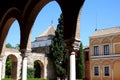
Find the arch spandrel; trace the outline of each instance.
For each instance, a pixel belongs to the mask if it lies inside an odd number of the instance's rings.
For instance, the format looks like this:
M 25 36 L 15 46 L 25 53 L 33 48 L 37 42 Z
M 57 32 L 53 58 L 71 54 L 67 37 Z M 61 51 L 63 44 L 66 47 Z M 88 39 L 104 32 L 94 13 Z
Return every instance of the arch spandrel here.
M 100 63 L 100 61 L 94 61 L 93 60 L 92 65 L 99 65 Z
M 100 41 L 98 39 L 95 39 L 91 40 L 90 44 L 95 45 L 96 44 L 100 44 Z
M 112 63 L 108 60 L 106 60 L 101 63 L 104 65 L 110 64 Z
M 118 42 L 120 42 L 120 36 L 115 36 L 112 40 L 113 43 Z
M 102 43 L 110 43 L 110 40 L 108 38 L 104 38 L 102 41 Z

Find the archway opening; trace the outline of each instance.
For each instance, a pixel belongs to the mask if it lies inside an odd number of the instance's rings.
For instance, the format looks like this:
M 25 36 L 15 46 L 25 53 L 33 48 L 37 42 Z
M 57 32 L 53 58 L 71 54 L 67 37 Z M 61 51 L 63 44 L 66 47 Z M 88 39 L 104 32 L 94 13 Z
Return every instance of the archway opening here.
M 50 39 L 54 36 L 49 37 L 51 36 L 47 36 L 51 33 L 50 31 L 53 26 L 55 30 L 58 23 L 58 19 L 61 13 L 61 10 L 59 6 L 56 1 L 52 1 L 52 2 L 47 3 L 43 8 L 38 14 L 35 20 L 32 30 L 31 35 L 32 33 L 32 42 L 31 47 L 33 52 L 42 53 L 49 53 L 48 50 L 49 50 L 48 47 L 51 43 L 51 40 Z
M 14 80 L 17 79 L 17 58 L 13 55 L 9 55 L 6 59 L 5 73 L 5 78 L 10 78 Z
M 10 27 L 9 32 L 8 30 L 8 34 L 6 40 L 6 48 L 19 49 L 20 45 L 20 33 L 19 24 L 17 20 L 15 20 Z
M 43 68 L 44 70 L 42 62 L 38 60 L 37 59 L 34 63 L 34 78 L 44 78 L 44 71 Z

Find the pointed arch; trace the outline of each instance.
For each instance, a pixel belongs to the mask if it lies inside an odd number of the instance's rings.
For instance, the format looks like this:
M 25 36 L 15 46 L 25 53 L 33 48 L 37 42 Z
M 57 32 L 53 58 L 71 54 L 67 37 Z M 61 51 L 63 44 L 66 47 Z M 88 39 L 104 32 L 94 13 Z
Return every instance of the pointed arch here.
M 26 18 L 24 20 L 26 21 L 23 21 L 27 23 L 23 26 L 27 28 L 21 33 L 27 32 L 25 34 L 27 35 L 22 34 L 22 38 L 21 36 L 22 40 L 21 45 L 22 43 L 21 47 L 20 45 L 21 49 L 26 49 L 26 47 L 29 51 L 31 49 L 28 49 L 32 47 L 29 46 L 29 41 L 31 37 L 31 31 L 36 18 L 39 13 L 39 11 L 40 13 L 42 9 L 49 3 L 53 1 L 54 0 L 42 0 L 38 1 L 33 1 L 29 2 L 29 3 L 25 8 L 26 10 L 24 12 L 22 16 L 24 17 L 22 18 Z
M 8 9 L 6 13 L 3 17 L 0 25 L 1 26 L 0 29 L 0 53 L 2 53 L 4 51 L 5 41 L 7 35 L 12 23 L 16 20 L 17 20 L 19 24 L 20 25 L 21 21 L 20 23 L 21 19 L 21 16 L 19 10 L 17 8 L 13 7 L 13 8 Z M 19 27 L 21 31 L 21 28 L 19 25 Z

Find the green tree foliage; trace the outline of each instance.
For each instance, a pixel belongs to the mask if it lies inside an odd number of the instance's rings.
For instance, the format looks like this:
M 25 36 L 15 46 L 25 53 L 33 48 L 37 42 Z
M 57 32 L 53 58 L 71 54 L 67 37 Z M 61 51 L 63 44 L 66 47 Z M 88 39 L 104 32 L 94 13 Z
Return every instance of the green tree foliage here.
M 39 61 L 35 61 L 34 64 L 34 78 L 40 78 L 41 76 L 40 77 L 41 73 L 41 68 L 39 63 L 37 62 Z
M 29 68 L 28 66 L 27 71 L 27 78 L 34 78 L 34 69 L 33 68 Z
M 55 36 L 52 41 L 51 48 L 50 47 L 51 58 L 53 61 L 53 62 L 55 69 L 57 77 L 60 77 L 61 79 L 65 77 L 66 73 L 66 53 L 65 46 L 67 45 L 65 45 L 63 37 L 64 37 L 63 34 L 64 27 L 63 26 L 64 22 L 63 24 L 63 16 L 61 13 L 59 20 L 58 18 L 59 24 L 58 23 L 57 28 L 55 32 Z
M 20 48 L 20 44 L 16 44 L 15 49 L 19 50 Z
M 19 50 L 20 48 L 20 44 L 16 44 L 16 46 L 14 47 L 9 43 L 7 43 L 6 46 L 6 48 L 10 48 L 17 49 Z
M 6 48 L 13 48 L 11 44 L 9 43 L 7 43 L 6 46 Z
M 85 77 L 85 69 L 84 58 L 83 47 L 82 43 L 80 43 L 80 47 L 76 58 L 76 78 L 79 79 L 84 79 Z
M 6 72 L 5 70 L 6 74 L 6 77 L 10 78 L 11 76 L 12 63 L 12 60 L 8 57 L 6 61 Z

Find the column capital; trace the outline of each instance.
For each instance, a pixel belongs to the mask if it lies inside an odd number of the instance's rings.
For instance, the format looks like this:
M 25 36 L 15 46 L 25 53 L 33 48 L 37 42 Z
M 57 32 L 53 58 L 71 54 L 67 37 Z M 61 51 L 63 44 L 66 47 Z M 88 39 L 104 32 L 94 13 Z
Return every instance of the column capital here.
M 31 51 L 24 49 L 20 49 L 19 51 L 21 52 L 21 56 L 26 57 L 27 57 L 27 53 L 30 53 Z
M 75 52 L 71 52 L 71 55 L 75 55 Z
M 79 50 L 79 46 L 80 42 L 79 40 L 74 40 L 73 45 L 72 43 L 73 49 L 74 50 L 76 50 L 74 51 Z
M 32 51 L 25 49 L 20 49 L 19 51 L 22 53 L 30 53 Z
M 80 40 L 77 40 L 73 38 L 65 40 L 66 44 L 67 44 L 67 48 L 70 53 L 73 52 L 75 52 L 79 50 L 79 48 Z

